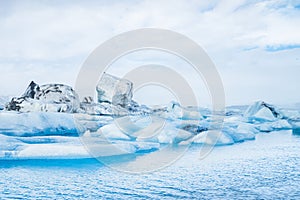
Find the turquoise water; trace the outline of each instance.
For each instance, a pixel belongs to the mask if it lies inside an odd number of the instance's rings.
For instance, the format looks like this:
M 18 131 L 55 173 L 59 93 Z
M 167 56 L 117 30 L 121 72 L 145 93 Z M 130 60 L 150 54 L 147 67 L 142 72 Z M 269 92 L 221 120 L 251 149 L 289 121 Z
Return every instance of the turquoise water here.
M 97 199 L 101 198 L 114 199 L 122 199 L 126 198 L 135 199 L 151 198 L 156 199 L 194 198 L 199 199 L 280 199 L 300 199 L 300 136 L 293 135 L 290 130 L 265 134 L 258 134 L 256 140 L 230 146 L 216 147 L 210 155 L 203 160 L 199 160 L 199 146 L 192 146 L 185 155 L 174 164 L 155 172 L 135 175 L 116 171 L 104 165 L 93 159 L 79 160 L 58 160 L 4 161 L 0 162 L 0 199 Z M 134 162 L 134 158 L 125 162 Z

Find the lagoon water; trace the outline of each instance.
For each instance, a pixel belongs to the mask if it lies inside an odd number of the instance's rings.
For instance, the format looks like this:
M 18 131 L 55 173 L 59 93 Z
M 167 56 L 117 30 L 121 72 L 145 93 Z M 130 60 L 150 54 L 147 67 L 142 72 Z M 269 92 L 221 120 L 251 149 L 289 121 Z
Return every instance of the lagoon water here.
M 300 199 L 300 136 L 293 135 L 291 131 L 270 132 L 257 134 L 255 140 L 228 146 L 215 147 L 213 151 L 204 159 L 199 159 L 199 146 L 193 146 L 175 163 L 161 170 L 149 173 L 139 174 L 131 174 L 117 171 L 106 166 L 94 159 L 72 160 L 52 160 L 0 161 L 0 199 L 123 199 L 127 198 L 134 199 L 176 199 L 180 198 L 191 199 Z M 124 162 L 135 162 L 134 159 Z

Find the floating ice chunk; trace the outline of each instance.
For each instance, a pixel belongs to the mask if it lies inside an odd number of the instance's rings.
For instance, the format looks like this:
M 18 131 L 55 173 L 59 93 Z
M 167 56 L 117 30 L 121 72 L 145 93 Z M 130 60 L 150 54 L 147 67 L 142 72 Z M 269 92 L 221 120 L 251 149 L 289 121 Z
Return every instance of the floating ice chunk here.
M 5 109 L 9 111 L 32 112 L 36 111 L 37 112 L 41 111 L 48 112 L 76 112 L 79 108 L 79 98 L 75 91 L 69 86 L 61 84 L 48 84 L 40 86 L 32 81 L 22 96 L 18 98 L 13 98 L 7 105 Z
M 259 124 L 257 125 L 257 129 L 261 132 L 270 132 L 274 130 L 271 123 L 261 123 L 263 124 Z
M 78 124 L 76 124 L 72 115 L 63 113 L 54 113 L 36 112 L 28 113 L 6 112 L 0 112 L 0 131 L 2 134 L 16 136 L 26 136 L 49 135 L 69 135 L 76 136 L 81 129 L 78 126 Z
M 31 137 L 19 137 L 7 136 L 0 134 L 1 145 L 0 146 L 0 160 L 26 159 L 63 159 L 82 158 L 91 157 L 82 145 L 78 137 L 71 137 L 53 136 Z
M 124 117 L 116 119 L 115 122 L 117 128 L 116 132 L 119 131 L 119 133 L 124 133 L 137 141 L 151 142 L 168 143 L 178 143 L 182 141 L 190 138 L 193 134 L 189 132 L 175 127 L 168 122 L 163 119 L 154 116 L 150 117 L 142 117 L 140 116 L 135 119 L 130 117 Z
M 235 129 L 237 129 L 239 125 L 245 124 L 249 125 L 245 122 L 245 119 L 243 117 L 239 116 L 228 116 L 230 117 L 225 117 L 224 120 L 223 127 L 229 127 Z
M 130 140 L 145 141 L 143 140 L 148 141 L 147 138 L 148 139 L 153 136 L 153 133 L 155 136 L 156 131 L 160 129 L 160 128 L 164 126 L 157 119 L 153 118 L 153 119 L 142 116 L 138 116 L 134 117 L 127 116 L 125 117 L 121 117 L 114 120 L 114 123 L 109 124 L 102 127 L 95 132 L 90 132 L 90 135 L 94 137 L 103 137 L 109 140 Z M 148 120 L 152 120 L 149 123 Z
M 75 159 L 84 158 L 91 158 L 91 156 L 87 151 L 84 146 L 80 145 L 73 145 L 59 144 L 53 143 L 55 144 L 36 144 L 25 146 L 27 147 L 20 151 L 15 155 L 16 158 L 21 159 L 72 159 L 77 158 Z
M 271 122 L 267 122 L 259 124 L 256 125 L 256 127 L 259 131 L 264 132 L 268 132 L 280 130 L 288 130 L 292 129 L 291 123 L 290 125 L 286 120 L 279 120 L 277 121 Z
M 147 116 L 125 116 L 127 117 L 122 117 L 115 119 L 113 127 L 115 127 L 115 132 L 119 134 L 124 134 L 128 136 L 133 140 L 139 141 L 156 142 L 158 141 L 157 136 L 165 126 L 165 120 L 158 118 L 154 116 L 151 117 Z
M 199 110 L 191 107 L 192 108 L 186 108 L 181 106 L 179 103 L 175 102 L 171 102 L 168 106 L 167 109 L 166 114 L 165 112 L 167 118 L 174 119 L 191 120 L 198 120 L 203 119 L 203 117 L 200 113 Z
M 132 98 L 132 91 L 133 83 L 125 79 L 121 79 L 106 73 L 104 73 L 101 78 L 96 88 L 98 95 L 98 102 L 100 103 L 105 102 L 110 103 L 114 105 L 119 105 L 123 107 L 126 107 L 131 100 Z
M 282 115 L 278 109 L 274 106 L 266 103 L 262 101 L 257 101 L 259 102 L 256 102 L 252 105 L 248 107 L 248 108 L 244 114 L 244 118 L 245 117 L 250 121 L 274 121 L 277 119 L 281 119 L 282 117 Z
M 100 136 L 105 138 L 109 140 L 131 140 L 131 138 L 129 137 L 120 130 L 119 127 L 115 126 L 117 125 L 113 123 L 112 124 L 106 125 L 97 130 L 98 131 L 94 133 L 90 133 L 94 136 Z
M 286 120 L 279 120 L 277 121 L 272 123 L 272 128 L 273 126 L 274 130 L 288 130 L 292 129 L 292 127 L 290 123 Z
M 228 135 L 232 138 L 234 142 L 242 142 L 246 140 L 254 140 L 255 138 L 255 133 L 258 131 L 256 130 L 251 130 L 255 132 L 250 132 L 249 127 L 244 126 L 244 127 L 241 126 L 237 129 L 232 128 L 226 127 L 228 128 L 223 128 L 222 132 L 227 134 Z
M 167 126 L 161 131 L 157 137 L 158 142 L 161 143 L 176 144 L 189 139 L 193 136 L 193 134 L 187 131 L 173 127 L 169 126 Z
M 247 123 L 241 123 L 239 124 L 238 125 L 236 129 L 236 132 L 241 133 L 245 133 L 245 134 L 249 133 L 256 134 L 260 132 L 255 128 L 255 125 Z
M 239 116 L 230 116 L 225 118 L 224 117 L 224 122 L 227 123 L 236 123 L 240 121 L 241 121 L 241 117 Z
M 135 153 L 137 149 L 135 145 L 133 143 L 125 141 L 117 140 L 108 140 L 102 137 L 94 137 L 88 134 L 84 134 L 81 138 L 81 140 L 87 148 L 89 152 L 94 157 L 110 156 L 115 155 L 119 155 Z
M 109 141 L 103 140 L 103 138 L 93 137 L 89 135 L 81 137 L 48 136 L 32 137 L 19 137 L 7 136 L 0 134 L 1 145 L 0 148 L 0 160 L 29 159 L 76 159 L 96 157 L 111 156 L 121 155 L 126 154 L 138 152 L 150 152 L 159 149 L 160 145 L 157 143 L 142 142 L 120 141 L 121 140 Z M 82 141 L 84 141 L 84 146 L 82 142 Z
M 256 119 L 260 120 L 260 119 L 268 121 L 272 121 L 276 120 L 275 116 L 273 114 L 268 108 L 265 107 L 261 108 L 255 115 L 251 116 Z
M 193 137 L 192 142 L 195 143 L 199 144 L 216 145 L 229 145 L 234 144 L 234 141 L 230 136 L 223 132 L 210 130 L 201 133 Z

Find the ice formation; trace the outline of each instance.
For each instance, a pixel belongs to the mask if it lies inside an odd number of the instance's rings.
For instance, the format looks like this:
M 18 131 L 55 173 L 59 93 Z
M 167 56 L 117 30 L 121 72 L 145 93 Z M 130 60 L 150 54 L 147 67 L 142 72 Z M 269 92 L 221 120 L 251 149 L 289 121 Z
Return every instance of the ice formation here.
M 6 110 L 10 111 L 29 112 L 37 112 L 41 111 L 50 112 L 68 112 L 72 113 L 77 111 L 79 107 L 79 98 L 75 91 L 69 86 L 61 84 L 48 84 L 39 86 L 39 85 L 32 81 L 29 85 L 24 94 L 20 97 L 16 97 L 11 100 L 6 106 Z
M 105 102 L 110 103 L 116 106 L 126 107 L 130 102 L 132 98 L 132 89 L 133 85 L 130 81 L 125 79 L 121 79 L 106 73 L 104 73 L 99 82 L 96 88 L 98 95 L 98 102 L 100 103 Z
M 270 104 L 268 104 L 262 101 L 257 101 L 259 102 L 255 102 L 253 105 L 249 106 L 244 115 L 250 121 L 275 121 L 276 119 L 280 119 L 283 117 L 280 111 L 274 106 Z
M 132 89 L 133 85 L 129 80 L 121 79 L 105 73 L 96 86 L 97 98 L 96 102 L 92 97 L 85 97 L 81 103 L 77 94 L 70 86 L 59 84 L 51 84 L 41 85 L 31 82 L 22 96 L 13 98 L 9 101 L 7 97 L 0 98 L 0 160 L 11 159 L 71 159 L 88 158 L 94 156 L 106 156 L 136 153 L 140 152 L 147 153 L 154 151 L 159 151 L 166 145 L 190 145 L 194 144 L 209 145 L 230 145 L 248 140 L 254 140 L 257 133 L 291 129 L 294 134 L 300 134 L 300 111 L 280 109 L 262 101 L 256 102 L 244 111 L 241 107 L 233 107 L 227 108 L 221 130 L 212 121 L 212 111 L 206 108 L 184 107 L 175 101 L 167 105 L 150 108 L 144 105 L 140 105 L 132 99 Z M 83 146 L 87 145 L 91 148 L 87 149 Z

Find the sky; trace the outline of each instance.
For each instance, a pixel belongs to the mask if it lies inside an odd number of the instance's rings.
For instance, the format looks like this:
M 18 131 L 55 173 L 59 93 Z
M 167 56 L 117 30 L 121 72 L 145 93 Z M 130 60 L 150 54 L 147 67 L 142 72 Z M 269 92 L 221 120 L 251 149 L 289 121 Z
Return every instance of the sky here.
M 90 1 L 8 1 L 0 0 L 0 95 L 21 95 L 32 79 L 40 84 L 51 83 L 61 83 L 74 86 L 81 66 L 94 49 L 110 38 L 124 32 L 141 28 L 159 28 L 175 31 L 188 37 L 200 45 L 206 52 L 214 63 L 223 82 L 226 99 L 226 105 L 243 104 L 249 104 L 258 100 L 263 100 L 275 104 L 290 104 L 300 102 L 300 86 L 299 82 L 300 68 L 300 1 L 285 1 L 281 0 L 259 1 L 231 0 L 193 1 L 170 1 L 136 0 Z M 179 59 L 161 52 L 140 52 L 122 58 L 112 65 L 109 70 L 112 74 L 121 76 L 134 66 L 151 63 L 167 65 L 180 72 L 192 84 L 200 104 L 209 105 L 210 97 L 202 79 L 194 76 L 186 64 Z M 166 92 L 161 88 L 137 91 L 135 96 L 139 101 L 159 103 L 158 99 Z M 169 97 L 165 97 L 165 102 L 173 98 L 170 93 Z

